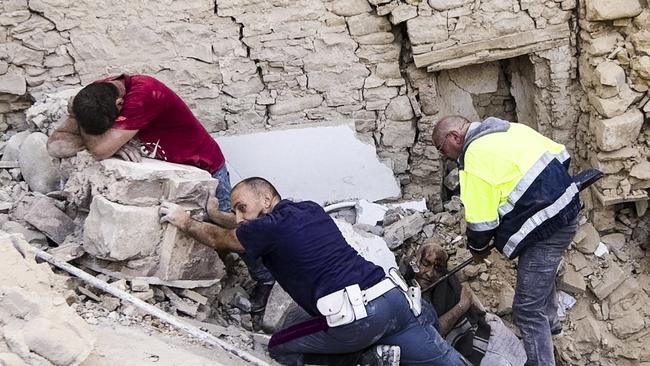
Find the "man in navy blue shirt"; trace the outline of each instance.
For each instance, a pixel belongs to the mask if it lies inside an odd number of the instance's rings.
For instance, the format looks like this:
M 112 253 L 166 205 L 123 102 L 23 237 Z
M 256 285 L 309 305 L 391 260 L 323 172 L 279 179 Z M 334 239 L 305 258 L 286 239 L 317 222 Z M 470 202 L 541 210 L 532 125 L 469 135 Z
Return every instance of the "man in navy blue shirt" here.
M 431 324 L 421 324 L 412 312 L 404 292 L 388 279 L 382 268 L 362 258 L 345 240 L 332 219 L 318 204 L 310 201 L 296 203 L 282 199 L 275 188 L 266 179 L 254 177 L 246 179 L 235 186 L 231 194 L 233 210 L 238 227 L 233 230 L 194 220 L 181 207 L 171 203 L 163 203 L 161 210 L 161 222 L 169 222 L 203 243 L 214 248 L 243 252 L 254 258 L 260 258 L 276 280 L 301 308 L 313 317 L 274 334 L 269 345 L 269 354 L 284 365 L 301 365 L 323 359 L 316 355 L 331 354 L 355 354 L 376 344 L 399 346 L 390 348 L 393 358 L 389 363 L 374 363 L 398 365 L 401 352 L 401 365 L 465 365 L 462 357 L 442 339 Z M 361 289 L 362 316 L 353 315 L 351 321 L 343 324 L 330 323 L 333 318 L 326 319 L 317 305 L 323 297 L 356 288 Z M 376 352 L 387 348 L 377 348 L 369 352 Z

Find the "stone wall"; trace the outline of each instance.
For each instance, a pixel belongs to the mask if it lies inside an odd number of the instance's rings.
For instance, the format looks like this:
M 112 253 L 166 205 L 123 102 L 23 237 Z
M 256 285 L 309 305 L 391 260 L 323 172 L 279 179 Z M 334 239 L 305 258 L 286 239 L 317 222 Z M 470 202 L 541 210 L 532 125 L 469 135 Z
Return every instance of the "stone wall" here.
M 650 187 L 650 165 L 648 158 L 650 151 L 650 129 L 645 121 L 650 115 L 650 106 L 648 92 L 650 82 L 650 11 L 644 1 L 634 0 L 618 2 L 615 6 L 608 1 L 592 0 L 585 3 L 579 9 L 581 30 L 579 34 L 581 46 L 580 60 L 581 82 L 588 98 L 583 102 L 578 138 L 581 143 L 579 154 L 586 164 L 594 166 L 606 173 L 606 177 L 597 184 L 597 189 L 591 190 L 596 211 L 592 214 L 597 230 L 623 229 L 625 225 L 616 224 L 614 210 L 620 208 L 622 203 L 635 202 L 637 213 L 642 216 L 646 211 L 648 198 L 646 189 Z
M 435 120 L 445 113 L 462 113 L 475 120 L 490 114 L 528 124 L 574 149 L 581 91 L 577 79 L 575 1 L 538 1 L 492 0 L 488 1 L 406 0 L 219 0 L 215 2 L 204 0 L 97 4 L 88 0 L 7 0 L 0 7 L 0 128 L 7 138 L 16 131 L 35 128 L 47 133 L 48 127 L 24 115 L 22 110 L 51 91 L 79 87 L 107 74 L 123 72 L 152 74 L 179 93 L 211 132 L 233 133 L 333 121 L 353 121 L 362 139 L 375 142 L 380 157 L 394 170 L 403 186 L 406 198 L 426 196 L 432 204 L 438 202 L 442 179 L 438 154 L 429 139 Z

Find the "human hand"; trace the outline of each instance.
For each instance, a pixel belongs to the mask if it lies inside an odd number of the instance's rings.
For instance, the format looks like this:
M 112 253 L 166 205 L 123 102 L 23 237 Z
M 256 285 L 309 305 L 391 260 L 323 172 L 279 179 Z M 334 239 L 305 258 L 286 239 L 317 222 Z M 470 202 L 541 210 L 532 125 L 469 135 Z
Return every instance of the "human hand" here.
M 219 212 L 219 199 L 212 195 L 209 195 L 207 200 L 206 202 L 206 206 L 205 208 L 207 213 L 215 212 Z
M 139 143 L 133 140 L 130 140 L 117 151 L 114 155 L 118 156 L 126 161 L 137 162 L 142 162 L 142 153 L 140 149 Z
M 160 222 L 161 224 L 166 222 L 183 230 L 186 228 L 188 223 L 190 219 L 190 214 L 186 211 L 180 206 L 176 204 L 169 202 L 165 201 L 161 203 L 159 213 L 161 217 Z
M 462 287 L 460 299 L 459 304 L 464 313 L 465 312 L 470 308 L 473 303 L 473 294 L 472 290 L 467 287 L 466 285 L 462 285 Z

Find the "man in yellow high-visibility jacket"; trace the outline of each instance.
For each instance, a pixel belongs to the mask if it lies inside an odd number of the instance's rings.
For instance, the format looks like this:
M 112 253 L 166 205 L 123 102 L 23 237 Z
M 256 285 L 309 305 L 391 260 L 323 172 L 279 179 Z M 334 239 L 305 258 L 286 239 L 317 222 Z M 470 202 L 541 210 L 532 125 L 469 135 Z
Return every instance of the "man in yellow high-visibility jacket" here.
M 561 332 L 561 325 L 557 316 L 557 300 L 555 288 L 555 277 L 561 258 L 575 235 L 580 204 L 577 187 L 568 172 L 570 157 L 564 146 L 545 137 L 527 126 L 490 117 L 483 121 L 472 123 L 462 116 L 445 116 L 437 123 L 433 133 L 433 143 L 446 158 L 458 160 L 461 198 L 465 208 L 468 247 L 477 260 L 485 258 L 490 252 L 489 242 L 494 239 L 494 246 L 510 259 L 518 258 L 517 281 L 513 306 L 514 320 L 522 332 L 529 365 L 555 365 L 551 335 Z

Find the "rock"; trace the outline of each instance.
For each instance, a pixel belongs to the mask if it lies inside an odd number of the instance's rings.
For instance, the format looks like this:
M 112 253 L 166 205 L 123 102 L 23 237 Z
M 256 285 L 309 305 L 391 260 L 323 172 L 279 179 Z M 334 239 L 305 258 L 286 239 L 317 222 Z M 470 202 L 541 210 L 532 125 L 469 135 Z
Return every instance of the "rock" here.
M 84 361 L 94 348 L 95 338 L 82 318 L 68 306 L 63 295 L 65 289 L 64 278 L 55 275 L 48 265 L 37 264 L 33 256 L 24 256 L 14 247 L 25 248 L 30 245 L 18 237 L 0 233 L 0 316 L 0 322 L 6 343 L 11 345 L 10 350 L 28 365 L 78 365 Z
M 284 115 L 292 113 L 301 112 L 307 109 L 315 108 L 322 104 L 323 100 L 323 97 L 319 95 L 310 95 L 302 97 L 277 97 L 275 104 L 269 106 L 269 113 L 272 115 Z
M 600 279 L 596 278 L 592 279 L 589 285 L 590 288 L 596 297 L 600 300 L 602 300 L 612 293 L 615 289 L 625 281 L 625 274 L 621 268 L 617 264 L 612 262 Z
M 643 329 L 645 325 L 643 317 L 638 311 L 628 311 L 624 317 L 617 319 L 613 321 L 613 332 L 618 338 L 625 339 L 631 335 L 636 333 Z
M 237 293 L 233 298 L 229 304 L 237 308 L 246 313 L 249 313 L 251 310 L 251 304 L 250 300 L 246 297 L 241 295 L 242 294 Z
M 600 237 L 598 233 L 594 227 L 591 223 L 587 222 L 579 227 L 574 238 L 576 244 L 576 248 L 581 252 L 585 254 L 593 254 L 597 247 L 600 241 Z
M 386 32 L 390 31 L 392 27 L 389 21 L 385 18 L 370 14 L 361 14 L 348 18 L 347 21 L 349 31 L 352 36 L 360 36 L 375 33 Z
M 414 113 L 410 101 L 408 97 L 404 95 L 405 96 L 399 96 L 391 100 L 386 109 L 385 113 L 387 119 L 395 121 L 406 121 L 414 118 Z
M 507 315 L 512 313 L 512 309 L 515 292 L 511 286 L 506 284 L 500 291 L 498 297 L 498 301 L 497 314 L 501 316 Z
M 372 8 L 367 0 L 337 0 L 332 3 L 332 12 L 340 16 L 347 16 L 345 17 L 371 12 Z
M 148 282 L 136 278 L 131 280 L 131 290 L 137 292 L 145 292 L 150 290 L 150 287 Z
M 642 112 L 636 108 L 622 115 L 608 119 L 600 119 L 596 118 L 594 122 L 594 133 L 598 147 L 605 151 L 611 151 L 619 149 L 629 145 L 632 141 L 636 140 L 644 120 L 644 116 Z
M 606 245 L 611 248 L 622 248 L 625 244 L 625 235 L 621 233 L 612 233 L 614 234 L 609 234 L 602 237 L 601 238 L 601 242 L 602 242 Z
M 393 33 L 387 32 L 383 32 L 379 33 L 373 33 L 361 36 L 354 37 L 359 44 L 364 45 L 385 45 L 390 44 L 394 41 L 395 37 Z M 381 77 L 381 76 L 378 72 L 378 76 Z
M 622 18 L 630 18 L 639 15 L 643 9 L 639 0 L 621 0 L 617 1 L 605 0 L 586 0 L 586 16 L 587 20 L 593 21 L 612 20 Z
M 279 328 L 283 322 L 287 311 L 294 302 L 288 294 L 282 289 L 280 285 L 276 282 L 269 297 L 265 310 L 262 322 L 262 327 L 265 332 L 270 334 L 280 329 Z
M 8 140 L 5 146 L 2 157 L 1 161 L 18 161 L 20 154 L 20 147 L 24 141 L 31 133 L 30 131 L 23 131 L 15 134 Z
M 626 78 L 625 71 L 616 63 L 612 61 L 604 61 L 599 64 L 595 69 L 594 76 L 599 83 L 606 86 L 613 86 L 619 89 L 626 83 Z
M 192 290 L 188 289 L 184 289 L 178 294 L 182 297 L 187 298 L 198 303 L 202 305 L 207 305 L 208 301 L 208 298 Z
M 396 8 L 391 11 L 389 19 L 392 24 L 396 25 L 413 18 L 417 17 L 418 15 L 417 7 L 409 4 L 400 3 Z
M 559 289 L 570 293 L 577 296 L 585 292 L 586 290 L 586 283 L 582 274 L 573 269 L 573 266 L 568 266 L 565 272 L 560 279 L 558 283 L 558 287 Z
M 101 295 L 101 304 L 104 308 L 110 312 L 116 310 L 120 305 L 121 304 L 120 299 L 116 298 L 112 296 L 103 295 L 102 297 Z
M 357 230 L 350 224 L 341 220 L 335 220 L 337 226 L 348 244 L 354 248 L 363 258 L 383 268 L 386 273 L 392 268 L 397 268 L 395 257 L 388 247 L 385 240 L 378 236 Z
M 27 90 L 25 77 L 19 73 L 14 69 L 13 69 L 4 74 L 0 75 L 0 93 L 3 93 L 15 95 L 24 95 Z
M 650 56 L 650 30 L 644 29 L 631 35 L 630 40 L 638 53 L 643 55 Z
M 650 162 L 646 161 L 643 161 L 639 163 L 634 165 L 630 171 L 630 176 L 631 176 L 640 180 L 646 180 L 650 179 Z
M 438 11 L 442 11 L 451 9 L 459 7 L 468 4 L 472 2 L 471 0 L 428 0 L 428 4 L 434 9 Z
M 626 112 L 629 106 L 637 100 L 642 94 L 635 92 L 624 83 L 619 93 L 613 97 L 605 99 L 597 97 L 591 93 L 589 96 L 589 100 L 599 113 L 608 118 L 619 116 Z
M 65 243 L 55 248 L 49 248 L 48 253 L 57 259 L 62 261 L 67 262 L 77 259 L 83 256 L 85 253 L 81 244 L 82 243 Z
M 153 254 L 160 240 L 162 229 L 159 219 L 158 207 L 140 207 L 123 205 L 111 202 L 101 196 L 95 196 L 92 201 L 89 214 L 84 224 L 84 250 L 95 257 L 108 260 L 118 261 L 149 256 Z
M 59 190 L 62 188 L 61 181 L 61 176 L 58 167 L 57 159 L 53 158 L 48 154 L 46 146 L 47 138 L 45 134 L 38 132 L 34 132 L 27 137 L 21 144 L 19 158 L 20 169 L 24 179 L 27 183 L 32 191 L 40 192 L 45 194 L 55 190 Z
M 52 199 L 45 197 L 38 197 L 32 204 L 24 219 L 42 232 L 56 243 L 60 245 L 64 243 L 66 237 L 75 231 L 76 226 L 73 220 L 62 211 L 56 207 Z
M 436 14 L 431 16 L 420 16 L 407 20 L 407 30 L 409 39 L 412 44 L 415 45 L 426 43 L 439 43 L 448 39 L 447 17 L 440 14 Z
M 601 332 L 597 322 L 592 316 L 582 318 L 575 323 L 575 329 L 573 341 L 576 344 L 580 346 L 594 347 L 600 344 Z
M 385 227 L 384 239 L 385 239 L 390 249 L 394 249 L 398 247 L 407 239 L 419 233 L 422 229 L 426 222 L 423 215 L 417 212 L 403 217 L 397 221 Z
M 185 300 L 181 298 L 169 288 L 163 286 L 162 289 L 172 305 L 178 311 L 193 317 L 197 315 L 199 304 L 194 302 L 190 300 Z
M 381 131 L 381 141 L 383 145 L 398 148 L 403 148 L 410 147 L 413 145 L 416 135 L 416 130 L 412 121 L 387 121 L 384 127 Z
M 47 245 L 47 240 L 44 234 L 43 234 L 38 231 L 28 228 L 21 224 L 17 222 L 13 221 L 8 221 L 3 224 L 1 228 L 4 232 L 12 234 L 20 234 L 30 244 L 43 247 Z
M 448 173 L 445 177 L 444 182 L 445 187 L 451 191 L 454 191 L 459 188 L 459 172 L 458 168 L 454 168 L 453 170 Z

